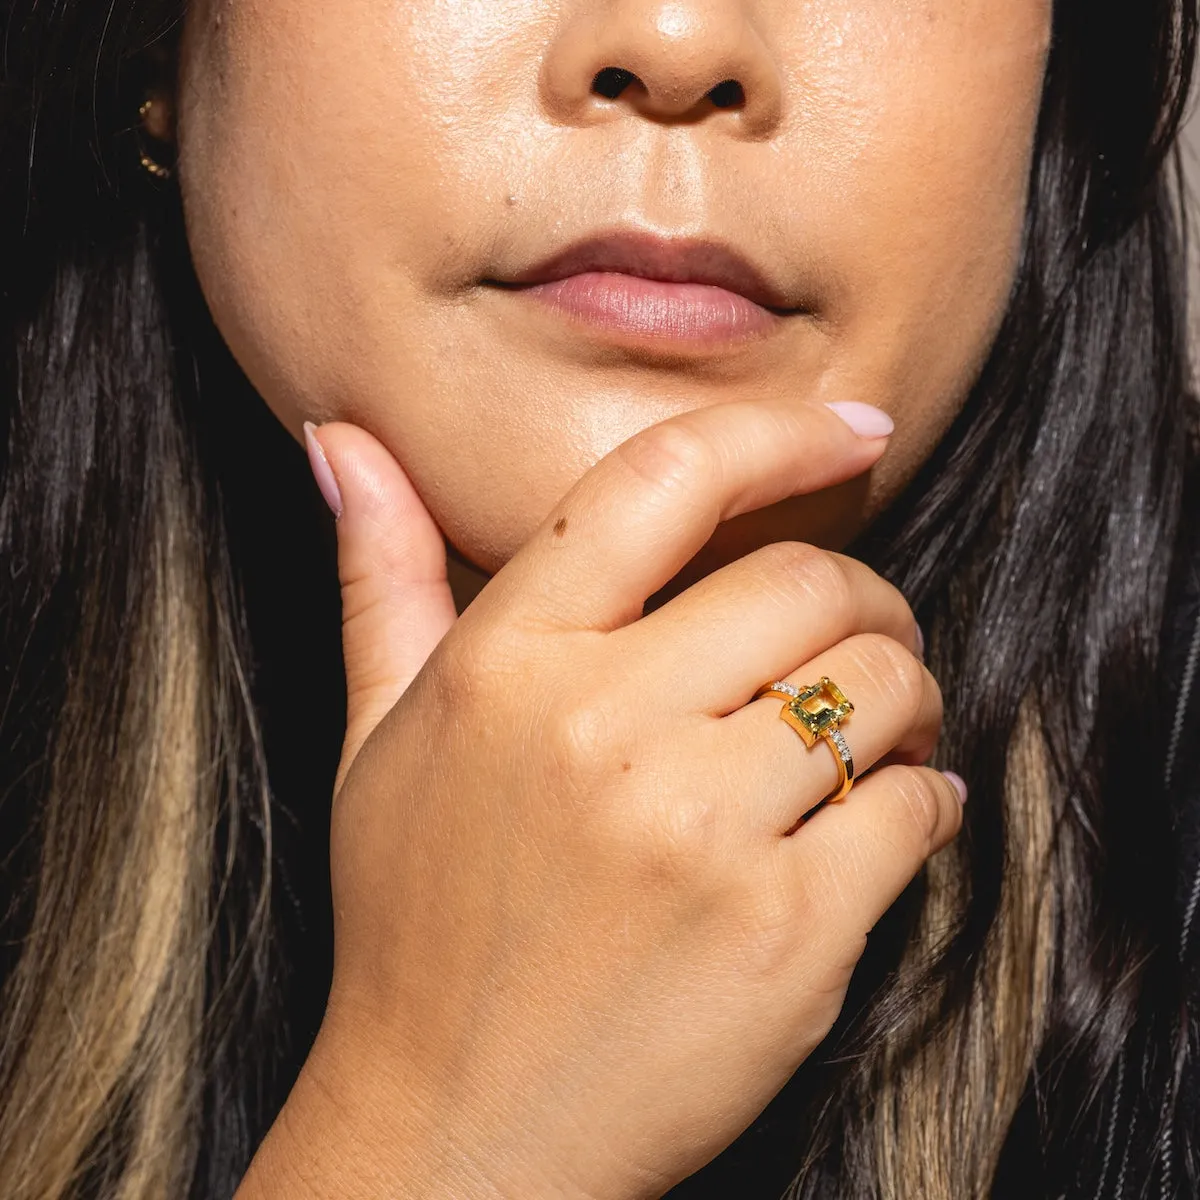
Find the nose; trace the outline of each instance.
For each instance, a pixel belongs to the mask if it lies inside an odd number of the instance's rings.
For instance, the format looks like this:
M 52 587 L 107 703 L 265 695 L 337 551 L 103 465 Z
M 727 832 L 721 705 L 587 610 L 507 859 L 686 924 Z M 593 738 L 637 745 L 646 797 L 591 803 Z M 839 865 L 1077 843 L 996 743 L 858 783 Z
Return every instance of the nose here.
M 550 118 L 563 123 L 584 125 L 613 119 L 632 110 L 660 123 L 686 123 L 709 119 L 721 120 L 741 137 L 761 139 L 772 133 L 782 116 L 784 89 L 782 72 L 754 22 L 750 0 L 582 0 L 567 8 L 543 62 L 540 81 L 541 101 Z

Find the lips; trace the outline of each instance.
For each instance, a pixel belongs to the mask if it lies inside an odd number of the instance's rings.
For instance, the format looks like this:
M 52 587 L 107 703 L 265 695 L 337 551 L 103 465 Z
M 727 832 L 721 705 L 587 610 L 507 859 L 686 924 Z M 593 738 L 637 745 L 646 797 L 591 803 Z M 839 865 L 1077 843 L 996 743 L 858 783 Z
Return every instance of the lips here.
M 665 239 L 636 233 L 592 237 L 579 242 L 505 281 L 513 285 L 545 284 L 593 273 L 613 273 L 666 283 L 705 285 L 739 295 L 765 309 L 782 315 L 802 311 L 767 276 L 744 256 L 720 243 L 693 239 Z
M 789 301 L 785 292 L 744 256 L 721 243 L 691 239 L 666 239 L 639 233 L 621 232 L 585 239 L 504 280 L 484 281 L 525 296 L 581 332 L 586 331 L 603 340 L 642 346 L 652 355 L 657 344 L 695 354 L 717 353 L 733 343 L 768 337 L 786 324 L 786 318 L 809 311 Z

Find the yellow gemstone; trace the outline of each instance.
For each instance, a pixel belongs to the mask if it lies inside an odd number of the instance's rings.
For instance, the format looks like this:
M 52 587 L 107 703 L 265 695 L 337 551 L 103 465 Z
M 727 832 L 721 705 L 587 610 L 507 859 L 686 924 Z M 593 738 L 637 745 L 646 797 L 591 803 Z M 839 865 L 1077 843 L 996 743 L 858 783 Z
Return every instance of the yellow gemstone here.
M 801 731 L 809 735 L 805 740 L 811 744 L 820 736 L 837 725 L 854 711 L 854 707 L 841 690 L 827 677 L 823 677 L 816 685 L 801 690 L 799 695 L 786 706 L 787 711 L 795 718 Z

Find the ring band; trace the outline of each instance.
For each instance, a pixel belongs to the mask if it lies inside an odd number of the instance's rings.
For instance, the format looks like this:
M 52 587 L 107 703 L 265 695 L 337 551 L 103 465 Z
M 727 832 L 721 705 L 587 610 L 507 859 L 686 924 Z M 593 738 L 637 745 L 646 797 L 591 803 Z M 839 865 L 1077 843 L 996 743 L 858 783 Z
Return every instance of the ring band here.
M 810 749 L 820 739 L 826 741 L 833 752 L 840 776 L 839 785 L 823 802 L 836 802 L 845 798 L 855 782 L 855 771 L 852 753 L 839 726 L 854 710 L 854 706 L 829 677 L 824 677 L 812 687 L 798 688 L 788 682 L 777 680 L 762 686 L 754 694 L 754 699 L 769 695 L 786 701 L 780 713 L 781 719 L 800 735 Z

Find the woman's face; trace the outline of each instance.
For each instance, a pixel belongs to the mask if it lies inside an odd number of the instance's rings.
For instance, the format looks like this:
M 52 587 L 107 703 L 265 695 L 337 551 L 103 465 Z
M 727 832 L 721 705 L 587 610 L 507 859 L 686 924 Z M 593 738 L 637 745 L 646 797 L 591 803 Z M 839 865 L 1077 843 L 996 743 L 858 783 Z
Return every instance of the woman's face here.
M 585 468 L 639 429 L 682 410 L 781 391 L 801 401 L 863 400 L 888 410 L 898 428 L 870 478 L 745 516 L 722 527 L 691 574 L 783 537 L 841 546 L 898 493 L 942 435 L 972 385 L 997 330 L 1015 270 L 1051 20 L 1051 0 L 345 0 L 195 0 L 185 27 L 179 99 L 180 178 L 195 266 L 217 324 L 252 382 L 297 437 L 303 420 L 349 419 L 376 434 L 404 466 L 453 546 L 488 573 L 500 568 Z M 520 276 L 592 238 L 559 286 L 513 287 Z M 736 276 L 723 249 L 757 271 L 756 285 Z M 588 268 L 676 279 L 655 285 Z

